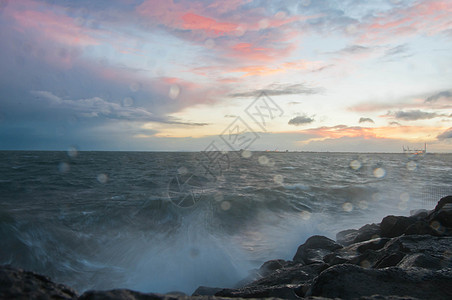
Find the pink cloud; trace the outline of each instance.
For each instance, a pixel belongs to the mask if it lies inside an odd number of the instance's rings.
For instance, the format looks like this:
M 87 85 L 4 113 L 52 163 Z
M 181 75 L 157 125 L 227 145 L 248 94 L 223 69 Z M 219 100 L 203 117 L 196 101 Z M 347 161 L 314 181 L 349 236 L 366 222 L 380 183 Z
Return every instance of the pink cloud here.
M 74 19 L 65 15 L 55 13 L 51 11 L 42 12 L 40 11 L 26 10 L 24 11 L 13 11 L 11 15 L 16 20 L 16 29 L 22 32 L 28 31 L 34 35 L 38 35 L 52 41 L 62 45 L 73 46 L 85 46 L 98 44 L 98 41 L 88 34 L 85 29 L 75 24 L 76 23 Z
M 219 51 L 224 53 L 228 58 L 249 61 L 273 61 L 279 58 L 288 56 L 296 47 L 289 41 L 300 35 L 300 31 L 290 28 L 292 23 L 311 17 L 289 16 L 282 12 L 270 16 L 264 8 L 242 8 L 244 2 L 240 1 L 214 2 L 207 4 L 197 1 L 178 1 L 180 2 L 156 0 L 143 2 L 137 9 L 137 13 L 141 16 L 146 23 L 152 26 L 164 26 L 174 34 L 202 46 L 207 39 L 214 39 Z M 226 35 L 229 39 L 216 39 Z M 267 30 L 263 36 L 261 30 Z M 240 17 L 246 15 L 246 18 Z
M 218 22 L 211 18 L 205 17 L 192 13 L 187 13 L 182 16 L 183 24 L 184 29 L 196 30 L 200 30 L 204 31 L 208 34 L 213 33 L 216 35 L 220 35 L 229 34 L 233 32 L 237 29 L 238 25 L 233 23 L 225 22 Z
M 430 35 L 436 34 L 445 30 L 452 28 L 452 22 L 449 20 L 452 12 L 452 1 L 425 1 L 423 2 L 418 2 L 411 6 L 407 7 L 399 7 L 379 15 L 363 25 L 361 29 L 363 32 L 359 38 L 359 42 L 378 42 L 389 39 L 403 36 L 407 36 L 419 33 Z

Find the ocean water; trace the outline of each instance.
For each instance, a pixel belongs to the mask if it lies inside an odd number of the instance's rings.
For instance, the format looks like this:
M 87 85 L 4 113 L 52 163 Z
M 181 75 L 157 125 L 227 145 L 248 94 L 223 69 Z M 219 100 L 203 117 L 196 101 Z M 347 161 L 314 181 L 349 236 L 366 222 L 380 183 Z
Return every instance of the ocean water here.
M 70 285 L 80 292 L 90 289 L 128 288 L 146 292 L 161 292 L 180 291 L 191 294 L 199 285 L 231 287 L 268 259 L 292 259 L 297 247 L 313 234 L 322 234 L 332 238 L 340 230 L 359 227 L 367 223 L 378 222 L 387 214 L 410 215 L 410 210 L 422 208 L 432 209 L 441 196 L 452 194 L 452 154 L 432 154 L 413 156 L 396 154 L 228 152 L 223 153 L 181 153 L 131 152 L 80 152 L 73 149 L 67 152 L 0 151 L 0 264 L 9 264 L 44 274 L 56 281 Z

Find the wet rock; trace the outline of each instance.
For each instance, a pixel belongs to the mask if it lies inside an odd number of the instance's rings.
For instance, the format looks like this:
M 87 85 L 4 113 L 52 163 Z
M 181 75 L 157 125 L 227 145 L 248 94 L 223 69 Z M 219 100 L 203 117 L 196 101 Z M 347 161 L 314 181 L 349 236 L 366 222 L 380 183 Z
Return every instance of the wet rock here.
M 286 299 L 299 299 L 299 296 L 294 292 L 302 287 L 299 285 L 279 285 L 277 286 L 260 286 L 246 287 L 239 289 L 224 289 L 216 293 L 215 296 L 220 297 L 224 297 L 239 298 L 237 297 L 246 298 L 265 298 L 274 297 Z
M 346 246 L 350 245 L 354 243 L 354 240 L 358 234 L 358 230 L 356 229 L 348 229 L 338 232 L 336 235 L 336 239 L 337 243 L 342 244 L 340 245 Z
M 374 268 L 380 269 L 381 268 L 392 267 L 397 265 L 406 255 L 405 253 L 399 252 L 394 252 L 396 253 L 391 253 L 382 257 L 381 259 L 374 264 Z
M 258 271 L 261 276 L 264 277 L 277 270 L 282 268 L 287 265 L 287 261 L 280 259 L 276 259 L 278 260 L 271 260 L 266 262 L 260 267 L 259 271 Z
M 337 234 L 336 237 L 337 242 L 345 246 L 377 238 L 381 236 L 381 230 L 379 224 L 368 224 L 363 226 L 357 230 L 354 229 L 342 231 Z
M 450 232 L 451 231 L 447 229 L 452 229 L 452 196 L 448 196 L 441 199 L 438 203 L 434 210 L 428 217 L 430 224 L 432 224 L 434 228 Z M 438 222 L 438 225 L 433 224 L 431 223 Z M 440 228 L 445 227 L 447 228 Z
M 222 288 L 208 287 L 204 286 L 200 286 L 193 292 L 192 296 L 212 296 L 216 293 L 224 289 Z
M 403 270 L 399 268 L 371 269 L 366 269 L 355 265 L 347 264 L 342 264 L 330 268 L 320 274 L 315 280 L 306 296 L 318 296 L 334 298 L 337 297 L 347 299 L 351 299 L 378 294 L 384 296 L 413 297 L 423 299 L 452 299 L 452 269 L 432 270 L 421 269 L 411 270 Z
M 312 236 L 302 245 L 298 247 L 298 249 L 292 261 L 301 262 L 307 264 L 323 262 L 323 257 L 329 254 L 338 249 L 344 248 L 343 246 L 326 237 L 322 236 Z
M 77 293 L 71 288 L 62 284 L 58 284 L 51 281 L 48 277 L 31 272 L 9 266 L 0 266 L 0 299 L 43 299 L 41 300 L 50 299 L 77 299 Z
M 422 253 L 416 253 L 414 254 L 405 256 L 398 264 L 397 267 L 404 269 L 415 268 L 424 268 L 437 270 L 446 267 L 452 267 L 451 261 L 448 262 L 447 258 L 442 258 Z
M 387 237 L 391 238 L 396 237 L 401 235 L 412 225 L 417 222 L 417 218 L 411 217 L 395 216 L 391 215 L 384 217 L 380 224 L 381 232 L 381 237 Z

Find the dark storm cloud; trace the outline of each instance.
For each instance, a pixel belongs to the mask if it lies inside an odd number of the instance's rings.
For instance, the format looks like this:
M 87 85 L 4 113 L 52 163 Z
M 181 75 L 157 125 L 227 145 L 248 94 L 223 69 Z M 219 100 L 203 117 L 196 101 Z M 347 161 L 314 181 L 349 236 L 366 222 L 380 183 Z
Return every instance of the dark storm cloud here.
M 448 100 L 452 100 L 452 92 L 449 90 L 445 90 L 432 95 L 426 98 L 425 100 L 426 104 L 428 102 L 434 102 L 440 99 L 441 98 L 447 98 Z
M 432 113 L 419 110 L 411 110 L 409 111 L 403 111 L 391 112 L 386 115 L 389 116 L 393 116 L 394 118 L 403 120 L 408 121 L 422 120 L 431 119 L 442 116 L 444 116 L 444 115 L 436 113 Z
M 361 117 L 359 120 L 359 123 L 369 122 L 370 123 L 374 123 L 374 121 L 370 118 Z
M 452 139 L 452 127 L 450 128 L 439 135 L 436 137 L 440 140 L 448 139 Z
M 317 94 L 322 92 L 323 90 L 322 88 L 310 87 L 302 83 L 298 84 L 272 84 L 263 89 L 259 89 L 245 92 L 239 93 L 230 94 L 230 97 L 254 97 L 258 96 L 262 93 L 266 93 L 269 96 L 291 95 L 302 94 Z
M 305 115 L 303 116 L 298 116 L 289 120 L 288 124 L 291 125 L 299 126 L 299 125 L 312 123 L 314 120 L 314 119 L 309 117 Z

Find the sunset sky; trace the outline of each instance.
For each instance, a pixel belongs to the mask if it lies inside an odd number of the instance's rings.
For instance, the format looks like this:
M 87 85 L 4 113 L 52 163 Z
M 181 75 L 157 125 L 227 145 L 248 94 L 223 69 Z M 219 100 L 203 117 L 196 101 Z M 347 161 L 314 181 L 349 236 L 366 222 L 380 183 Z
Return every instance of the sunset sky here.
M 452 152 L 452 1 L 358 0 L 330 1 L 322 0 L 266 1 L 110 0 L 90 1 L 0 0 L 0 149 L 65 150 L 72 147 L 82 150 L 111 150 L 190 151 L 203 150 L 213 145 L 220 150 L 240 149 L 261 150 L 401 152 L 403 146 L 420 148 L 426 143 L 430 152 Z

